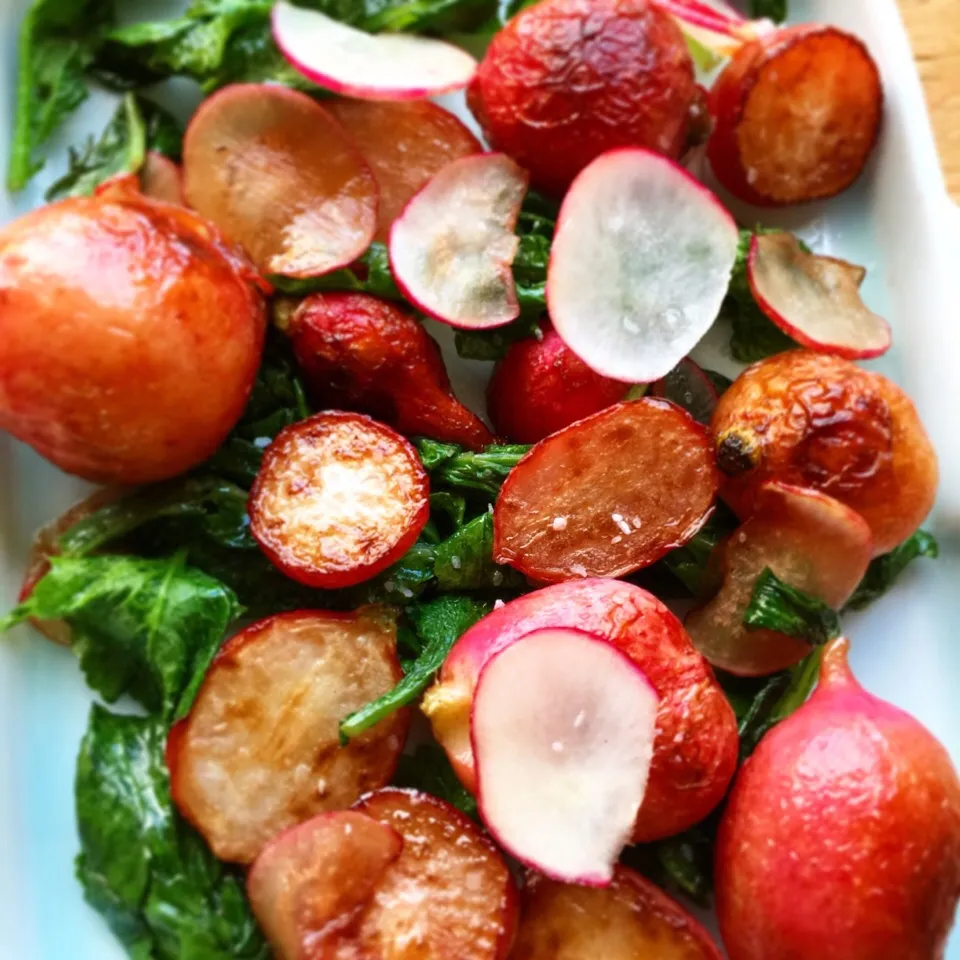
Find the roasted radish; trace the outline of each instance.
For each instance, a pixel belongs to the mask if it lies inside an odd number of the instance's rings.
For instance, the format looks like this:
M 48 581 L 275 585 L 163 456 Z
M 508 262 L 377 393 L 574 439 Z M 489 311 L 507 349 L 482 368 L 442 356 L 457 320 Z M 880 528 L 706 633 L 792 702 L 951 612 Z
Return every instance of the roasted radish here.
M 139 172 L 140 187 L 144 195 L 165 202 L 183 205 L 182 176 L 180 168 L 176 163 L 160 153 L 151 151 L 147 153 L 142 167 Z
M 74 197 L 31 212 L 0 229 L 0 426 L 65 471 L 102 483 L 133 484 L 164 480 L 197 466 L 219 447 L 244 410 L 260 360 L 265 324 L 262 284 L 249 261 L 225 243 L 218 231 L 191 211 L 142 196 L 131 177 L 112 182 L 94 197 Z
M 704 659 L 695 651 L 679 621 L 661 602 L 640 587 L 614 580 L 587 580 L 552 586 L 524 596 L 495 610 L 460 637 L 444 664 L 438 682 L 428 693 L 422 706 L 465 787 L 476 790 L 477 778 L 470 732 L 471 710 L 479 677 L 488 661 L 515 642 L 537 630 L 569 629 L 603 637 L 640 669 L 659 698 L 655 742 L 646 790 L 632 835 L 636 841 L 648 841 L 675 834 L 702 820 L 722 799 L 736 766 L 738 743 L 734 713 Z
M 559 883 L 540 876 L 529 876 L 522 890 L 520 927 L 511 960 L 639 960 L 721 960 L 721 954 L 705 929 L 677 903 L 639 874 L 623 866 L 617 866 L 611 885 L 601 890 Z
M 864 576 L 874 552 L 869 524 L 853 509 L 822 493 L 773 482 L 762 487 L 755 501 L 751 517 L 718 547 L 710 562 L 721 581 L 717 594 L 687 616 L 685 625 L 696 648 L 714 665 L 734 674 L 752 676 L 769 674 L 793 665 L 811 651 L 809 645 L 801 640 L 767 629 L 748 629 L 743 622 L 757 579 L 767 568 L 789 585 L 819 599 L 834 609 L 842 608 Z
M 364 415 L 333 411 L 319 414 L 284 429 L 267 449 L 249 501 L 250 530 L 272 563 L 291 578 L 310 586 L 330 588 L 352 585 L 377 575 L 412 547 L 429 516 L 429 479 L 413 447 L 394 430 Z
M 439 349 L 418 320 L 396 305 L 365 294 L 353 293 L 316 294 L 301 302 L 287 325 L 298 363 L 312 397 L 320 408 L 342 408 L 362 411 L 376 417 L 409 436 L 419 435 L 478 449 L 493 442 L 493 436 L 480 419 L 461 404 L 454 395 Z
M 517 443 L 535 443 L 578 420 L 600 411 L 623 399 L 629 389 L 627 384 L 597 374 L 575 355 L 548 324 L 542 328 L 542 336 L 523 339 L 513 343 L 495 369 L 487 390 L 488 409 L 497 434 Z
M 891 330 L 886 320 L 869 310 L 861 298 L 859 289 L 866 275 L 864 268 L 836 258 L 817 255 L 805 251 L 796 237 L 788 231 L 756 235 L 752 238 L 747 267 L 747 275 L 753 296 L 765 314 L 782 330 L 801 345 L 851 359 L 868 359 L 885 353 L 891 345 Z
M 709 104 L 716 124 L 708 146 L 709 159 L 719 181 L 741 200 L 758 205 L 786 205 L 830 197 L 848 188 L 860 175 L 877 142 L 884 98 L 878 68 L 861 40 L 835 28 L 821 25 L 802 25 L 772 32 L 740 48 L 712 87 Z
M 379 187 L 379 213 L 377 239 L 386 241 L 392 224 L 412 197 L 447 164 L 462 157 L 481 152 L 483 148 L 474 136 L 457 117 L 430 101 L 394 102 L 378 102 L 366 100 L 337 99 L 325 102 L 327 107 L 346 129 L 370 166 Z
M 378 886 L 375 900 L 359 924 L 358 942 L 383 960 L 405 960 L 411 956 L 407 945 L 416 943 L 416 960 L 505 960 L 516 930 L 517 896 L 512 875 L 493 844 L 472 821 L 443 801 L 423 793 L 390 788 L 365 796 L 354 809 L 396 831 L 405 843 L 400 857 L 389 867 Z
M 391 617 L 373 607 L 346 614 L 310 611 L 278 615 L 251 625 L 227 642 L 214 660 L 189 715 L 171 730 L 166 753 L 173 797 L 182 814 L 197 827 L 220 859 L 250 863 L 273 835 L 318 813 L 348 807 L 367 791 L 385 785 L 393 774 L 406 737 L 409 715 L 402 709 L 342 747 L 339 741 L 339 723 L 345 716 L 392 688 L 402 675 L 396 656 L 396 627 Z
M 621 149 L 602 155 L 580 174 L 563 201 L 549 260 L 546 295 L 553 326 L 572 351 L 598 373 L 628 382 L 647 383 L 665 376 L 685 357 L 714 323 L 727 293 L 740 235 L 733 219 L 712 193 L 670 160 L 642 149 Z
M 494 149 L 504 151 L 531 172 L 535 188 L 561 197 L 581 170 L 603 153 L 617 147 L 641 146 L 678 159 L 685 144 L 691 109 L 697 95 L 693 64 L 679 28 L 658 4 L 644 0 L 545 0 L 518 14 L 492 41 L 468 92 L 468 103 Z
M 377 224 L 378 191 L 372 172 L 343 128 L 324 108 L 306 94 L 275 85 L 242 84 L 224 88 L 204 102 L 190 122 L 183 144 L 184 194 L 192 207 L 219 226 L 229 238 L 242 245 L 263 273 L 295 277 L 319 276 L 348 264 L 363 253 L 374 238 Z
M 678 365 L 663 378 L 651 385 L 650 392 L 652 396 L 669 400 L 687 411 L 696 421 L 708 426 L 719 397 L 718 390 L 708 376 L 695 362 L 685 357 Z
M 275 836 L 264 848 L 252 866 L 246 883 L 252 909 L 280 960 L 303 960 L 314 957 L 346 957 L 355 939 L 351 923 L 371 904 L 390 865 L 399 858 L 405 842 L 396 830 L 360 813 L 346 811 L 320 814 Z
M 517 859 L 555 879 L 593 885 L 609 884 L 620 852 L 630 840 L 646 788 L 653 753 L 659 697 L 637 663 L 604 637 L 566 628 L 548 628 L 529 633 L 491 657 L 480 671 L 471 713 L 471 739 L 476 765 L 479 809 L 485 824 L 503 848 Z
M 442 169 L 415 195 L 392 225 L 389 243 L 390 264 L 398 286 L 415 306 L 441 322 L 464 328 L 483 328 L 504 325 L 520 315 L 511 266 L 520 243 L 514 231 L 527 185 L 527 174 L 508 157 L 501 154 L 482 154 L 456 160 Z
M 317 11 L 296 6 L 281 0 L 273 8 L 273 37 L 285 57 L 305 77 L 322 87 L 347 96 L 377 100 L 420 100 L 461 89 L 469 84 L 476 71 L 476 60 L 462 49 L 439 40 L 403 33 L 370 34 Z
M 595 576 L 619 577 L 649 565 L 696 534 L 711 511 L 719 481 L 706 430 L 681 409 L 664 400 L 645 398 L 620 404 L 578 422 L 538 443 L 509 475 L 496 502 L 494 518 L 494 555 L 497 563 L 508 564 L 537 580 L 548 582 Z
M 876 554 L 889 552 L 917 529 L 933 505 L 938 479 L 937 458 L 910 399 L 898 386 L 880 374 L 860 368 L 847 360 L 805 350 L 793 350 L 773 356 L 747 369 L 721 397 L 710 425 L 723 478 L 721 494 L 743 520 L 750 516 L 758 489 L 769 479 L 820 490 L 861 513 L 871 526 Z

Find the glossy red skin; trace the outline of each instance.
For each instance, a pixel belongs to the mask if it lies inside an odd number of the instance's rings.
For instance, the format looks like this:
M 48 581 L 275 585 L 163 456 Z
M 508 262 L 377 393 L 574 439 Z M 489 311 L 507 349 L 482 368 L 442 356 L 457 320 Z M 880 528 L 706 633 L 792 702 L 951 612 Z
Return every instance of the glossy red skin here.
M 576 175 L 600 154 L 617 147 L 642 146 L 678 159 L 686 143 L 690 109 L 698 101 L 693 64 L 680 30 L 673 20 L 650 0 L 544 0 L 514 17 L 493 39 L 468 91 L 468 103 L 494 149 L 507 153 L 530 172 L 536 189 L 558 196 L 563 194 Z
M 272 564 L 292 579 L 309 586 L 325 589 L 336 589 L 361 583 L 386 570 L 412 547 L 429 518 L 429 479 L 415 448 L 404 438 L 389 427 L 365 415 L 340 411 L 326 411 L 284 428 L 266 450 L 248 502 L 251 533 Z M 285 539 L 284 531 L 275 531 L 267 516 L 269 510 L 276 516 L 283 512 L 270 506 L 269 483 L 297 473 L 298 464 L 289 460 L 291 443 L 297 438 L 313 446 L 324 423 L 355 425 L 366 434 L 358 446 L 342 445 L 335 453 L 340 460 L 365 456 L 375 464 L 382 463 L 386 456 L 394 456 L 405 461 L 404 467 L 417 478 L 412 493 L 414 510 L 408 510 L 403 529 L 389 550 L 379 551 L 380 541 L 396 531 L 380 529 L 377 537 L 356 545 L 351 562 L 321 567 Z M 381 470 L 385 487 L 393 480 L 391 471 Z M 372 436 L 376 437 L 376 447 L 365 442 Z M 301 488 L 287 495 L 299 495 L 305 491 Z
M 363 293 L 322 293 L 305 298 L 292 317 L 288 330 L 297 360 L 311 395 L 318 406 L 353 409 L 372 415 L 409 436 L 421 435 L 478 450 L 494 441 L 494 437 L 480 419 L 455 399 L 438 345 L 411 314 L 391 303 Z
M 389 786 L 360 798 L 352 808 L 393 829 L 403 837 L 406 845 L 416 846 L 417 837 L 406 825 L 412 821 L 410 815 L 404 816 L 406 806 L 429 806 L 435 821 L 445 823 L 451 831 L 455 831 L 473 847 L 484 852 L 490 859 L 503 863 L 501 852 L 487 834 L 471 819 L 446 801 L 421 791 Z M 512 872 L 504 865 L 505 873 L 499 923 L 501 927 L 494 956 L 496 960 L 507 960 L 516 936 L 519 914 L 519 893 Z
M 709 92 L 709 109 L 714 121 L 713 131 L 708 142 L 707 154 L 714 172 L 724 187 L 742 201 L 761 207 L 780 206 L 783 202 L 757 191 L 752 184 L 742 158 L 738 135 L 738 128 L 744 116 L 748 99 L 758 79 L 759 72 L 781 54 L 808 37 L 823 33 L 841 34 L 837 30 L 817 24 L 805 24 L 774 31 L 740 48 L 715 81 Z M 867 160 L 879 136 L 879 123 L 873 141 L 866 150 L 863 162 Z M 870 54 L 858 39 L 842 34 L 861 48 L 869 60 Z M 824 198 L 840 191 L 823 194 Z M 772 76 L 768 82 L 776 82 Z
M 656 739 L 646 794 L 639 812 L 633 837 L 635 842 L 646 842 L 679 833 L 703 819 L 722 799 L 736 768 L 739 746 L 735 717 L 708 664 L 694 649 L 679 620 L 655 596 L 634 585 L 615 580 L 590 579 L 554 585 L 523 596 L 490 613 L 458 640 L 440 671 L 440 684 L 463 699 L 464 729 L 468 727 L 470 705 L 481 670 L 489 659 L 528 633 L 543 628 L 571 628 L 604 637 L 639 666 L 660 697 Z M 438 734 L 459 777 L 468 789 L 476 788 L 476 773 L 468 735 L 464 752 Z
M 721 824 L 716 853 L 717 913 L 730 960 L 941 960 L 960 894 L 960 782 L 945 750 L 913 717 L 862 690 L 846 664 L 847 641 L 841 640 L 826 651 L 820 684 L 809 702 L 767 735 L 739 773 Z
M 264 303 L 253 267 L 222 239 L 218 231 L 188 210 L 152 201 L 122 181 L 92 197 L 70 198 L 32 212 L 7 225 L 0 233 L 0 429 L 5 429 L 65 471 L 101 483 L 138 484 L 171 478 L 202 462 L 217 449 L 243 412 L 259 364 L 265 327 Z
M 488 410 L 498 435 L 517 443 L 536 443 L 552 433 L 623 400 L 629 385 L 596 373 L 574 354 L 550 326 L 546 323 L 542 329 L 542 339 L 529 338 L 514 342 L 496 366 L 487 391 Z

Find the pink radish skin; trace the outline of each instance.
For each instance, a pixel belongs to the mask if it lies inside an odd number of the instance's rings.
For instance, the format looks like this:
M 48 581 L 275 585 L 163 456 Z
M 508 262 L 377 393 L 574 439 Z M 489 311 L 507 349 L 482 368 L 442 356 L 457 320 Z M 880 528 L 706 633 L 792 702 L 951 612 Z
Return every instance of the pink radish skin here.
M 920 723 L 906 713 L 866 692 L 853 677 L 847 662 L 848 640 L 840 639 L 825 650 L 819 684 L 809 702 L 765 736 L 736 779 L 720 828 L 716 854 L 716 898 L 720 929 L 731 960 L 782 960 L 789 957 L 837 960 L 941 960 L 960 896 L 960 783 L 946 750 Z
M 520 241 L 513 232 L 530 178 L 511 158 L 497 152 L 464 157 L 445 166 L 413 197 L 391 227 L 389 243 L 390 264 L 396 282 L 404 296 L 420 310 L 442 323 L 465 329 L 491 328 L 509 323 L 520 314 L 511 267 Z
M 891 330 L 887 321 L 867 308 L 860 296 L 859 289 L 866 275 L 866 269 L 839 259 L 806 253 L 792 234 L 786 232 L 753 236 L 748 259 L 748 279 L 752 293 L 763 311 L 774 324 L 803 346 L 853 360 L 874 358 L 887 352 L 891 345 Z
M 586 364 L 603 376 L 634 383 L 649 383 L 663 377 L 684 358 L 715 322 L 727 291 L 740 237 L 735 221 L 717 198 L 680 166 L 658 154 L 640 148 L 622 148 L 605 153 L 579 173 L 562 203 L 549 263 L 546 292 L 549 312 L 557 333 Z M 647 270 L 633 269 L 633 264 L 647 264 Z
M 638 665 L 603 637 L 568 629 L 546 629 L 532 632 L 488 660 L 479 677 L 471 714 L 471 740 L 477 763 L 479 809 L 484 822 L 501 846 L 517 859 L 553 879 L 603 887 L 611 881 L 615 863 L 629 839 L 645 791 L 652 757 L 659 697 Z
M 370 34 L 335 20 L 317 11 L 297 7 L 281 0 L 273 7 L 272 28 L 274 40 L 284 56 L 294 68 L 313 83 L 339 94 L 359 99 L 386 100 L 421 100 L 466 88 L 476 72 L 477 62 L 470 54 L 451 44 L 430 38 L 400 33 Z

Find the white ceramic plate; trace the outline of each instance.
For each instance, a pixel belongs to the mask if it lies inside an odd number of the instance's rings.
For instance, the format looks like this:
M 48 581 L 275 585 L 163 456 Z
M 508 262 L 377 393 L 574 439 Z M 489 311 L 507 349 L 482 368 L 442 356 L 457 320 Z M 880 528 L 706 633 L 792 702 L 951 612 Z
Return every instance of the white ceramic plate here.
M 862 36 L 881 65 L 888 99 L 884 138 L 868 176 L 852 191 L 836 201 L 793 212 L 782 222 L 800 230 L 820 247 L 870 267 L 865 294 L 872 307 L 892 319 L 896 349 L 878 365 L 905 386 L 916 399 L 940 452 L 943 471 L 942 490 L 933 527 L 944 539 L 945 555 L 938 563 L 918 563 L 895 592 L 847 624 L 854 641 L 854 666 L 869 689 L 913 712 L 947 744 L 957 762 L 960 757 L 960 642 L 960 436 L 956 426 L 960 408 L 960 325 L 957 320 L 960 217 L 947 200 L 921 90 L 908 42 L 893 0 L 791 0 L 795 19 L 831 21 Z M 0 960 L 121 960 L 124 954 L 97 915 L 85 906 L 71 866 L 77 849 L 72 796 L 74 761 L 90 702 L 73 655 L 22 629 L 0 643 Z M 0 607 L 13 603 L 32 532 L 79 497 L 84 485 L 62 475 L 24 447 L 0 435 Z M 0 0 L 0 156 L 5 157 L 14 101 L 15 35 L 26 0 Z M 0 193 L 0 223 L 39 203 L 43 190 L 63 163 L 54 163 L 23 196 L 12 199 Z M 61 151 L 86 131 L 100 129 L 111 106 L 107 98 L 95 99 L 57 142 Z M 477 377 L 455 364 L 457 388 L 471 401 L 479 394 Z M 133 5 L 152 14 L 175 5 L 156 2 Z M 949 960 L 960 960 L 960 933 L 948 953 Z

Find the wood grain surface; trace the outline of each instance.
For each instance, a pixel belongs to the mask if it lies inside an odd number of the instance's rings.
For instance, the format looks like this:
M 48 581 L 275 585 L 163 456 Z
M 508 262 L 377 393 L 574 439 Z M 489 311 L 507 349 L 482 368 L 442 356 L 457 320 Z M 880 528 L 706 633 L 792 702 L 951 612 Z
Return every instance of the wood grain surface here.
M 911 38 L 926 92 L 949 189 L 954 199 L 960 202 L 960 0 L 899 0 L 904 20 Z

